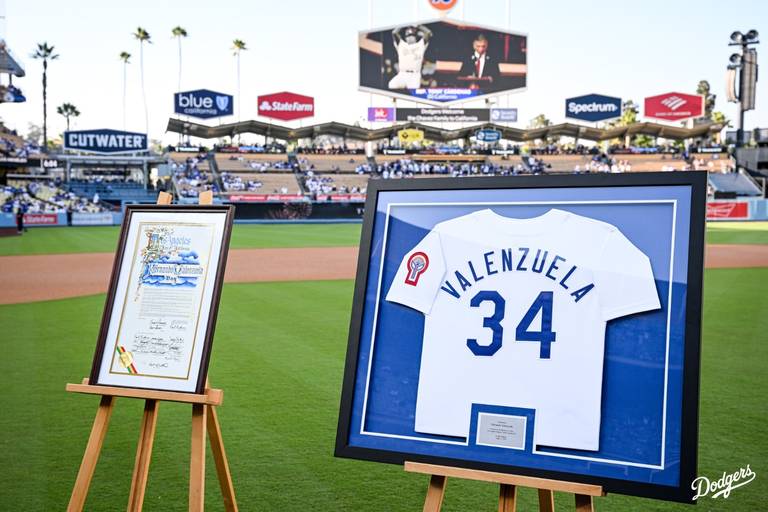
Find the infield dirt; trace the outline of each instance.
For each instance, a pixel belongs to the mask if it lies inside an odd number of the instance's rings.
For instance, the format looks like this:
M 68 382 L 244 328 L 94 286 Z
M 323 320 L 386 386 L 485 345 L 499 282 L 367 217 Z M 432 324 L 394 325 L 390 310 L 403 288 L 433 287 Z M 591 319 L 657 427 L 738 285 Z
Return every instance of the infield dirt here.
M 81 254 L 7 256 L 0 257 L 0 304 L 8 304 L 67 298 L 106 292 L 114 257 L 113 253 L 86 253 Z M 325 248 L 237 249 L 230 251 L 224 281 L 237 283 L 252 282 L 353 279 L 355 275 L 358 249 L 353 247 Z M 706 247 L 705 263 L 707 268 L 731 268 L 768 267 L 768 245 L 723 245 L 711 244 Z

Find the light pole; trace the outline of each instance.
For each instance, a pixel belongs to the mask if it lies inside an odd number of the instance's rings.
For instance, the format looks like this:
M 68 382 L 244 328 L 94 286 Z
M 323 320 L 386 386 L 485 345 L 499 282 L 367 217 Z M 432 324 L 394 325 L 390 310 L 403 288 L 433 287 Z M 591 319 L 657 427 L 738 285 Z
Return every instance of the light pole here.
M 759 34 L 753 29 L 744 34 L 738 30 L 731 34 L 729 46 L 741 46 L 741 53 L 735 53 L 730 56 L 729 61 L 726 86 L 728 101 L 738 103 L 738 119 L 736 148 L 742 147 L 744 143 L 744 112 L 755 108 L 755 93 L 757 78 L 757 51 L 749 46 L 759 44 L 758 38 Z M 738 91 L 736 85 L 736 73 L 739 69 Z

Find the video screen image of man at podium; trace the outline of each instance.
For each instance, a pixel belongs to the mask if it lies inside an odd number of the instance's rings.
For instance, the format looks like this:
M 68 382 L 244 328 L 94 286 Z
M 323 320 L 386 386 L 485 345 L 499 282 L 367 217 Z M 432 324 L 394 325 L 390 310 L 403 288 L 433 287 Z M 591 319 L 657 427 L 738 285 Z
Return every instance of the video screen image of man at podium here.
M 498 80 L 500 72 L 498 62 L 488 55 L 489 42 L 485 35 L 481 33 L 476 37 L 472 43 L 472 52 L 469 57 L 462 59 L 462 65 L 459 74 L 457 78 L 459 86 L 474 88 L 482 88 L 484 83 L 491 84 Z

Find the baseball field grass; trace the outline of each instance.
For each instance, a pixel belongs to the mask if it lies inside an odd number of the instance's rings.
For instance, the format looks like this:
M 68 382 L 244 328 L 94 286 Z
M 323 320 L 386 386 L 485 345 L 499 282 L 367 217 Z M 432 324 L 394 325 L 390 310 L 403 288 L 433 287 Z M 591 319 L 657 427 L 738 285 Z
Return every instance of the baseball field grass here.
M 361 224 L 302 224 L 294 225 L 272 224 L 236 224 L 233 230 L 231 248 L 312 247 L 356 246 L 359 242 Z M 119 227 L 98 227 L 38 228 L 31 229 L 20 237 L 12 237 L 0 238 L 0 256 L 12 255 L 111 252 L 115 250 L 119 231 Z M 723 222 L 707 224 L 707 242 L 721 244 L 768 244 L 768 222 Z
M 212 385 L 225 389 L 225 401 L 219 412 L 240 510 L 405 511 L 421 509 L 427 477 L 405 473 L 401 467 L 333 458 L 333 454 L 353 281 L 308 281 L 225 285 L 210 369 Z M 97 295 L 72 299 L 0 306 L 0 378 L 4 393 L 0 427 L 0 510 L 48 511 L 65 509 L 99 401 L 95 397 L 65 393 L 66 382 L 79 382 L 89 371 L 105 295 Z M 764 371 L 768 355 L 768 293 L 768 268 L 749 269 L 711 269 L 706 271 L 701 386 L 699 474 L 715 480 L 748 464 L 758 477 L 750 485 L 734 490 L 728 499 L 702 499 L 697 509 L 644 499 L 610 495 L 597 501 L 597 510 L 645 511 L 704 510 L 763 510 L 768 492 L 768 437 L 764 423 L 768 414 L 768 372 Z M 190 426 L 190 406 L 162 402 L 144 509 L 148 511 L 186 511 Z M 118 399 L 85 510 L 124 510 L 127 500 L 142 408 L 141 400 Z M 236 248 L 357 245 L 360 225 L 334 225 L 236 225 L 231 245 Z M 118 228 L 32 229 L 22 237 L 0 239 L 0 255 L 114 251 Z M 446 494 L 444 511 L 495 510 L 498 488 L 491 484 L 451 480 Z M 710 223 L 706 237 L 709 243 L 768 244 L 768 223 Z M 223 510 L 212 462 L 208 457 L 207 510 Z M 535 491 L 521 489 L 519 510 L 536 510 Z M 559 509 L 573 510 L 572 497 L 557 494 Z
M 757 221 L 759 222 L 710 222 L 707 226 L 707 235 L 706 239 L 708 243 L 719 244 L 768 244 L 768 222 Z
M 220 418 L 241 510 L 409 511 L 420 510 L 427 482 L 426 476 L 403 473 L 402 467 L 333 458 L 333 450 L 353 284 L 350 280 L 225 285 L 209 374 L 213 384 L 226 390 Z M 97 397 L 65 393 L 64 384 L 78 381 L 89 373 L 104 295 L 64 300 L 0 306 L 2 409 L 0 419 L 0 510 L 48 511 L 65 509 L 98 403 Z M 721 269 L 706 271 L 703 336 L 699 474 L 715 479 L 749 464 L 758 477 L 747 486 L 734 490 L 727 500 L 704 498 L 697 510 L 763 510 L 768 492 L 768 440 L 766 433 L 768 378 L 764 367 L 768 356 L 768 296 L 765 292 L 768 269 Z M 190 424 L 190 406 L 162 402 L 145 503 L 145 511 L 186 511 Z M 85 510 L 125 510 L 142 408 L 139 400 L 118 399 Z M 450 480 L 443 509 L 447 511 L 496 510 L 497 485 Z M 609 495 L 598 500 L 597 510 L 694 510 L 688 507 L 651 500 Z M 207 510 L 223 510 L 211 458 L 208 459 Z M 520 510 L 535 510 L 535 492 L 521 489 Z M 558 506 L 572 511 L 571 497 L 558 494 Z
M 361 224 L 236 224 L 233 230 L 230 248 L 320 247 L 356 246 L 359 242 Z M 115 252 L 120 227 L 104 226 L 88 227 L 51 228 L 43 227 L 31 228 L 21 236 L 0 238 L 0 256 L 15 255 L 82 253 Z

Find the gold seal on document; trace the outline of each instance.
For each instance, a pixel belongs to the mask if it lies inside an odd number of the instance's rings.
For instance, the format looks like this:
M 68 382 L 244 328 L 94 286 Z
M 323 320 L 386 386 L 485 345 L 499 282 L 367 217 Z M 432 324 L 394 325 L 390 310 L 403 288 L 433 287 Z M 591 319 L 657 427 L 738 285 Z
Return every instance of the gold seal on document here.
M 125 368 L 128 368 L 133 362 L 133 357 L 131 352 L 124 352 L 120 353 L 119 357 L 120 361 L 120 365 Z

